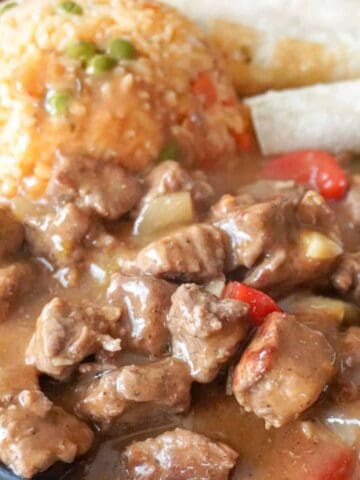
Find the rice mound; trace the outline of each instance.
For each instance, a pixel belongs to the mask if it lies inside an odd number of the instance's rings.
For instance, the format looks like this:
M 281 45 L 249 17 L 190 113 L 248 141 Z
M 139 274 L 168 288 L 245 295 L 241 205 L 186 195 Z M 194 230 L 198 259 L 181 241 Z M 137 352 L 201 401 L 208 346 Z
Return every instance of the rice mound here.
M 14 8 L 8 9 L 0 15 L 0 193 L 7 196 L 22 194 L 39 197 L 45 190 L 57 150 L 72 154 L 88 154 L 107 161 L 115 161 L 132 171 L 140 171 L 155 162 L 162 148 L 170 142 L 176 142 L 180 147 L 183 159 L 187 164 L 210 165 L 236 150 L 236 138 L 243 132 L 244 122 L 240 105 L 222 67 L 202 31 L 174 9 L 152 1 L 138 0 L 76 0 L 82 11 L 81 15 L 64 12 L 59 6 L 62 0 L 21 0 Z M 105 51 L 111 40 L 118 37 L 128 39 L 135 47 L 137 58 L 119 61 L 111 71 L 100 75 L 90 75 L 79 60 L 71 58 L 65 51 L 71 42 L 92 41 L 99 51 Z M 44 105 L 49 91 L 71 91 L 71 101 L 66 112 L 59 115 L 50 115 Z M 200 86 L 196 83 L 202 74 Z

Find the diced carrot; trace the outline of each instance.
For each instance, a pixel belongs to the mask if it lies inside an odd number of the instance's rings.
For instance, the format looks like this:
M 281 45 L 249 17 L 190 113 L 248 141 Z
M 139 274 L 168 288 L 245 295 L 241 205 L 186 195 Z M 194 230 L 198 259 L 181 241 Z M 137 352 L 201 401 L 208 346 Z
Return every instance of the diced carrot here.
M 211 107 L 217 100 L 217 92 L 212 80 L 211 81 L 210 75 L 206 72 L 200 72 L 192 83 L 191 86 L 192 92 L 200 98 L 206 108 Z
M 252 152 L 255 148 L 255 140 L 253 134 L 249 131 L 245 131 L 241 133 L 235 132 L 236 131 L 231 131 L 231 133 L 238 147 L 239 151 L 243 152 L 248 153 Z

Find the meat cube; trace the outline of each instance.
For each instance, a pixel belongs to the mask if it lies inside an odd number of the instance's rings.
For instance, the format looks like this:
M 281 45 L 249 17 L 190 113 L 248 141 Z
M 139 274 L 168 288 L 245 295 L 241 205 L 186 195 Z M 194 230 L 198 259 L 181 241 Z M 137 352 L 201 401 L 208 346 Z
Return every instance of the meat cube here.
M 172 351 L 174 356 L 187 362 L 190 368 L 192 377 L 196 382 L 207 383 L 214 379 L 222 365 L 228 361 L 235 353 L 239 345 L 246 335 L 248 330 L 248 321 L 247 317 L 248 309 L 247 305 L 236 300 L 226 299 L 222 300 L 197 285 L 191 284 L 184 284 L 178 288 L 172 297 L 172 305 L 168 317 L 168 324 L 172 337 Z
M 153 242 L 140 251 L 136 260 L 136 265 L 143 273 L 163 278 L 184 281 L 203 282 L 220 276 L 225 269 L 227 258 L 227 238 L 220 230 L 210 225 L 202 224 L 196 224 L 188 227 L 182 228 L 167 236 Z
M 224 443 L 212 441 L 206 437 L 187 430 L 178 428 L 174 430 L 166 432 L 159 436 L 135 443 L 127 447 L 124 453 L 125 463 L 131 480 L 227 480 L 238 458 L 238 454 Z
M 23 227 L 14 217 L 10 210 L 4 206 L 0 206 L 0 230 L 1 234 L 0 241 L 0 259 L 7 255 L 16 252 L 21 246 L 24 240 L 24 231 Z
M 28 263 L 22 262 L 17 262 L 0 268 L 0 322 L 6 320 L 17 300 L 32 288 L 35 275 L 35 267 Z
M 360 253 L 345 253 L 342 257 L 336 269 L 331 278 L 332 284 L 341 295 L 352 300 L 360 306 Z
M 59 380 L 64 380 L 69 377 L 78 363 L 101 348 L 111 352 L 120 350 L 120 341 L 119 337 L 121 333 L 118 323 L 121 312 L 118 308 L 112 307 L 97 308 L 89 306 L 74 306 L 59 298 L 53 298 L 43 309 L 37 321 L 36 330 L 31 340 L 26 353 L 26 359 L 28 364 L 36 366 L 39 371 Z
M 252 411 L 258 416 L 264 419 L 267 427 L 279 427 L 295 418 L 315 402 L 334 373 L 335 352 L 325 338 L 323 334 L 300 323 L 293 316 L 277 312 L 268 315 L 252 341 L 245 351 L 234 371 L 233 384 L 233 391 L 238 402 L 248 411 Z
M 243 266 L 249 269 L 245 276 L 244 281 L 255 288 L 272 291 L 277 287 L 283 289 L 305 284 L 316 284 L 326 281 L 335 262 L 343 250 L 334 214 L 320 195 L 312 191 L 307 191 L 301 196 L 301 191 L 285 191 L 281 194 L 261 203 L 251 204 L 251 196 L 229 197 L 220 200 L 213 209 L 214 225 L 226 232 L 231 240 L 230 271 Z
M 58 266 L 75 262 L 80 259 L 83 253 L 82 244 L 85 237 L 89 230 L 90 226 L 89 215 L 80 209 L 74 203 L 68 203 L 58 209 L 55 213 L 51 213 L 39 218 L 27 220 L 25 225 L 27 242 L 29 243 L 32 254 L 36 256 L 43 256 Z
M 145 179 L 145 185 L 147 192 L 142 201 L 142 205 L 159 196 L 165 195 L 170 193 L 181 192 L 185 191 L 190 193 L 193 201 L 196 206 L 201 209 L 208 207 L 214 195 L 214 190 L 207 180 L 206 175 L 201 171 L 196 171 L 190 172 L 182 167 L 179 163 L 173 160 L 168 160 L 161 163 L 153 169 L 150 172 Z
M 255 204 L 245 209 L 236 209 L 232 215 L 215 223 L 216 226 L 228 234 L 231 241 L 231 250 L 232 254 L 230 270 L 235 269 L 240 266 L 252 267 L 259 258 L 276 241 L 280 243 L 278 237 L 284 237 L 287 228 L 286 219 L 281 213 L 281 207 L 280 202 L 272 202 Z
M 36 474 L 45 470 L 57 461 L 72 463 L 76 457 L 85 453 L 91 446 L 93 439 L 93 433 L 85 424 L 63 410 L 53 405 L 40 390 L 37 381 L 36 376 L 31 368 L 22 366 L 4 369 L 0 372 L 0 427 L 2 434 L 0 438 L 0 460 L 18 475 L 24 478 L 31 478 Z
M 188 367 L 184 362 L 171 357 L 156 362 L 138 365 L 129 365 L 110 372 L 105 372 L 100 379 L 95 381 L 89 388 L 86 396 L 79 406 L 79 411 L 84 415 L 98 421 L 106 422 L 117 416 L 121 415 L 125 409 L 132 404 L 142 402 L 149 402 L 163 407 L 168 411 L 178 413 L 187 410 L 190 404 L 190 389 L 192 381 Z
M 124 346 L 142 353 L 149 354 L 157 356 L 163 354 L 167 350 L 169 342 L 169 334 L 166 324 L 166 318 L 171 302 L 171 296 L 176 287 L 165 281 L 151 277 L 131 276 L 127 276 L 120 274 L 115 274 L 112 278 L 107 294 L 112 303 L 116 305 L 121 305 L 123 309 L 123 324 L 126 331 L 124 338 Z
M 338 346 L 338 357 L 339 371 L 337 377 L 337 383 L 341 390 L 341 398 L 346 398 L 348 400 L 352 400 L 360 398 L 360 327 L 353 326 L 349 328 L 340 338 Z
M 141 191 L 139 182 L 119 165 L 109 162 L 99 161 L 95 158 L 80 156 L 68 156 L 59 154 L 53 170 L 53 174 L 48 187 L 48 193 L 57 197 L 62 201 L 73 201 L 82 208 L 89 209 L 100 216 L 110 219 L 117 219 L 132 209 L 140 199 Z

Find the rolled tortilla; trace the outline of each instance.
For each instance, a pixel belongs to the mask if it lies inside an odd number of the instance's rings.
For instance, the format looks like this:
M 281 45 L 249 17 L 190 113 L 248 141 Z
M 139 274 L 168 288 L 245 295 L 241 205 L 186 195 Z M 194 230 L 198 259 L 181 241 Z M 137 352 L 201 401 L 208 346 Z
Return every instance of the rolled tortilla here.
M 250 109 L 253 123 L 262 153 L 268 155 L 303 149 L 322 149 L 333 152 L 346 151 L 360 153 L 360 80 L 359 80 L 285 90 L 277 92 L 270 92 L 247 99 L 246 103 Z
M 222 54 L 227 68 L 240 95 L 248 95 L 268 90 L 302 86 L 322 82 L 328 82 L 351 79 L 360 77 L 360 9 L 359 0 L 197 0 L 166 0 L 171 4 L 208 28 L 213 41 Z

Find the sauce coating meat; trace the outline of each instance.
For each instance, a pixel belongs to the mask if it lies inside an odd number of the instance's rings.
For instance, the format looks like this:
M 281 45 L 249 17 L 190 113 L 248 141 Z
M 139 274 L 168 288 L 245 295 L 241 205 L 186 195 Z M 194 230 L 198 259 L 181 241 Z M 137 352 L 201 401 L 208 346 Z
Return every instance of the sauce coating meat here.
M 55 462 L 59 460 L 69 463 L 73 462 L 76 456 L 83 454 L 90 448 L 93 438 L 93 433 L 85 424 L 52 403 L 40 390 L 34 370 L 13 367 L 1 370 L 0 379 L 0 429 L 7 433 L 0 438 L 0 457 L 2 461 L 13 469 L 15 473 L 25 478 L 29 478 L 46 469 Z
M 213 480 L 226 480 L 237 459 L 237 453 L 226 445 L 214 442 L 200 435 L 181 429 L 176 430 L 165 433 L 154 439 L 150 439 L 130 445 L 125 451 L 124 455 L 130 478 L 137 480 L 170 480 L 174 479 L 183 480 L 191 479 L 196 480 L 208 479 Z
M 162 406 L 167 410 L 178 413 L 186 411 L 190 404 L 190 389 L 192 381 L 188 368 L 183 361 L 171 358 L 166 359 L 142 365 L 128 365 L 112 371 L 106 372 L 89 386 L 84 399 L 80 402 L 78 409 L 81 414 L 101 422 L 109 422 L 114 417 L 121 415 L 130 404 L 148 402 Z
M 272 313 L 266 319 L 245 351 L 234 372 L 233 385 L 234 394 L 238 401 L 246 410 L 253 411 L 265 420 L 266 426 L 279 427 L 295 418 L 315 402 L 329 381 L 334 372 L 335 353 L 322 334 L 299 323 L 291 316 L 280 313 Z
M 194 284 L 186 284 L 179 287 L 172 297 L 172 305 L 169 313 L 168 324 L 172 337 L 172 352 L 174 356 L 187 362 L 191 371 L 192 378 L 201 383 L 208 383 L 214 379 L 222 365 L 226 363 L 234 354 L 240 343 L 246 336 L 248 325 L 247 315 L 248 309 L 246 305 L 236 300 L 222 300 Z
M 246 106 L 236 96 L 218 55 L 205 33 L 175 10 L 155 0 L 30 0 L 3 4 L 0 13 L 0 63 L 0 480 L 3 467 L 21 478 L 87 480 L 360 480 L 360 179 L 347 153 L 336 157 L 328 152 L 304 150 L 269 159 L 260 155 Z

